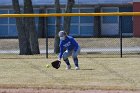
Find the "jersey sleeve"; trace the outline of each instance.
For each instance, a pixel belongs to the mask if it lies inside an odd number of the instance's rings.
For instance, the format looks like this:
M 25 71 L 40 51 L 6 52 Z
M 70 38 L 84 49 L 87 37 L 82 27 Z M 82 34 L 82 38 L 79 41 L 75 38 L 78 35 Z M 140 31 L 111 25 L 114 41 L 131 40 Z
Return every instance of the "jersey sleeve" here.
M 69 39 L 71 40 L 71 43 L 75 46 L 74 51 L 77 51 L 79 45 L 78 44 L 75 40 L 74 38 Z

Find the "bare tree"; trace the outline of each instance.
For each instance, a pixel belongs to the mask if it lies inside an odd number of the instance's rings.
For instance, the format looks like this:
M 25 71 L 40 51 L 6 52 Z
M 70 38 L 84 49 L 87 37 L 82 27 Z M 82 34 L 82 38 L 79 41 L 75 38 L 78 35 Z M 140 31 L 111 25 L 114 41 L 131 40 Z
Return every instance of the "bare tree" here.
M 26 36 L 25 26 L 24 25 L 23 18 L 16 18 L 16 23 L 18 34 L 19 45 L 20 51 L 20 55 L 28 55 L 32 54 L 31 51 L 29 39 L 27 38 L 30 38 Z M 16 14 L 21 14 L 19 3 L 19 1 L 17 0 L 12 0 L 12 3 L 14 11 Z
M 54 49 L 54 53 L 59 53 L 59 44 L 60 40 L 59 39 L 58 34 L 60 30 L 60 25 L 61 27 L 60 23 L 61 25 L 61 17 L 56 17 L 56 25 L 55 38 Z M 66 31 L 69 35 L 70 30 L 70 27 L 71 17 L 64 17 L 64 21 L 63 25 L 64 31 Z M 72 11 L 73 5 L 75 4 L 75 0 L 68 0 L 67 3 L 65 11 L 65 13 L 71 13 Z M 56 13 L 61 13 L 61 7 L 60 9 L 61 5 L 60 7 L 60 1 L 59 0 L 55 0 L 55 5 Z
M 55 35 L 55 39 L 54 43 L 55 41 L 54 46 L 54 53 L 59 53 L 59 42 L 60 42 L 58 34 L 60 30 L 61 18 L 62 17 L 56 17 L 56 26 Z M 60 5 L 60 1 L 59 0 L 55 0 L 55 5 L 56 13 L 61 13 Z
M 70 31 L 70 27 L 71 17 L 64 17 L 64 22 L 63 27 L 64 25 L 64 31 L 68 32 L 67 33 L 68 35 Z M 75 0 L 67 0 L 67 4 L 66 8 L 65 13 L 72 13 L 72 9 L 74 4 L 75 4 Z
M 37 33 L 35 27 L 35 22 L 34 18 L 24 18 L 25 28 L 26 34 L 29 38 L 31 48 L 32 54 L 40 54 L 39 47 L 38 38 Z M 30 0 L 24 0 L 24 12 L 25 14 L 29 13 L 33 13 L 31 14 L 35 13 L 33 11 L 32 1 Z

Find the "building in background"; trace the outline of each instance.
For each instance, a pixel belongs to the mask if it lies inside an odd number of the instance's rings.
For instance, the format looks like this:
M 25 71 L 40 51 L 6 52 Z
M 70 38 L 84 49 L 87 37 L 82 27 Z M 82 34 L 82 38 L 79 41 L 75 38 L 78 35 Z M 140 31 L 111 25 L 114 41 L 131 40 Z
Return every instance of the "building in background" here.
M 133 36 L 133 25 L 132 16 L 124 17 L 120 21 L 119 16 L 115 16 L 109 17 L 105 16 L 107 17 L 72 17 L 71 23 L 71 27 L 70 34 L 71 35 L 79 37 L 93 37 L 112 36 L 119 36 L 119 22 L 122 21 L 122 27 L 123 35 L 126 36 Z M 133 10 L 133 6 L 132 1 L 134 0 L 75 0 L 76 3 L 73 9 L 73 12 L 76 13 L 85 13 L 104 12 L 132 12 Z M 0 18 L 0 37 L 3 38 L 13 37 L 17 37 L 16 25 L 15 20 L 14 18 Z M 43 6 L 46 13 L 55 13 L 54 4 L 54 0 L 33 0 L 34 10 L 35 13 L 39 13 L 41 8 Z M 39 29 L 41 27 L 38 27 L 39 19 L 40 18 L 35 18 L 36 25 L 36 29 L 40 37 L 45 37 L 45 32 L 48 31 L 48 35 L 51 37 L 53 37 L 55 32 L 55 17 L 50 17 L 48 18 L 47 19 L 47 24 L 44 24 L 44 27 L 48 28 L 47 29 L 41 32 Z M 11 0 L 1 0 L 0 5 L 0 14 L 9 14 L 14 13 L 14 12 L 12 8 L 12 4 Z M 60 0 L 61 2 L 61 11 L 64 12 L 65 10 L 65 6 L 67 0 Z M 18 0 L 20 1 L 20 5 L 23 6 L 23 0 Z M 63 22 L 63 16 L 61 19 L 61 26 Z M 63 25 L 61 29 L 63 30 Z
M 140 37 L 140 17 L 136 16 L 134 16 L 133 21 L 133 33 L 135 37 Z M 132 0 L 134 1 L 133 6 L 133 11 L 136 12 L 140 12 L 140 0 Z

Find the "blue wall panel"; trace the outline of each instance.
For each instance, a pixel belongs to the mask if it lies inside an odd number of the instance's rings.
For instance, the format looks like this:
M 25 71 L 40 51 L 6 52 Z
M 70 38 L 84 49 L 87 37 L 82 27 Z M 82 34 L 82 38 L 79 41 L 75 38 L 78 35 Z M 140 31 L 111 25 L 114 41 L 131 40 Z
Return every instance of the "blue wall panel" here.
M 16 25 L 13 25 L 9 26 L 9 34 L 8 32 L 9 36 L 17 36 L 18 35 L 17 32 Z
M 8 18 L 0 18 L 0 24 L 8 24 Z M 0 10 L 0 14 L 8 14 L 8 10 Z
M 103 23 L 118 23 L 118 18 L 115 16 L 103 16 Z M 117 9 L 109 8 L 104 8 L 103 7 L 102 12 L 118 12 Z
M 55 32 L 55 26 L 53 25 L 48 25 L 48 36 L 54 36 Z
M 79 35 L 79 26 L 77 25 L 71 25 L 70 35 L 74 35 L 75 36 Z
M 81 27 L 80 34 L 82 36 L 93 36 L 94 35 L 93 31 L 94 33 L 93 28 L 93 26 L 81 26 L 80 29 Z
M 125 33 L 133 33 L 133 23 L 132 16 L 123 16 L 122 19 L 122 32 Z M 120 8 L 120 12 L 132 12 L 133 10 L 133 8 L 131 7 L 123 7 L 125 8 Z
M 0 25 L 0 36 L 8 36 L 8 25 Z
M 8 18 L 0 18 L 0 24 L 8 24 Z
M 84 16 L 80 17 L 80 35 L 83 36 L 93 36 L 94 34 L 94 17 L 91 17 Z M 93 9 L 80 9 L 80 12 L 83 13 L 94 13 L 95 10 Z
M 79 17 L 71 17 L 71 23 L 79 23 Z M 75 13 L 79 13 L 79 9 L 73 9 L 72 12 Z

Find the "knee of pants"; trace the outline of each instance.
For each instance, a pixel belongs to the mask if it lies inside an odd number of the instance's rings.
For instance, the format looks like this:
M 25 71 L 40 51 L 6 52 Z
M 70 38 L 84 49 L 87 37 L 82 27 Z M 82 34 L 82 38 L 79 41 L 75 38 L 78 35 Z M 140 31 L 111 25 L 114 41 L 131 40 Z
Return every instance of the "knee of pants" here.
M 74 54 L 72 56 L 73 59 L 77 58 L 77 56 L 78 55 Z
M 63 59 L 64 61 L 69 57 L 67 55 L 63 54 Z

